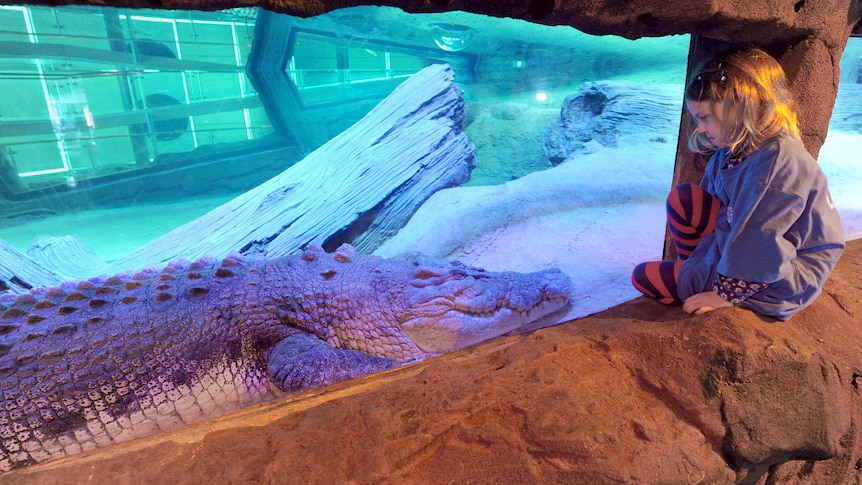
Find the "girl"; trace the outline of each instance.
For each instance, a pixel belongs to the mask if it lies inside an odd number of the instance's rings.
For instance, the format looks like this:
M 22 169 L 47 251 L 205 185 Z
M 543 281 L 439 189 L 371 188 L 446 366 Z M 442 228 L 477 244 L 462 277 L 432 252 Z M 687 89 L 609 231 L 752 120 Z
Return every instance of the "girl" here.
M 665 304 L 681 304 L 687 313 L 701 314 L 717 308 L 738 305 L 784 321 L 812 302 L 817 296 L 844 249 L 843 228 L 828 188 L 826 177 L 800 140 L 796 114 L 783 70 L 777 61 L 761 50 L 754 48 L 720 56 L 695 71 L 685 90 L 686 107 L 697 123 L 688 145 L 696 153 L 712 154 L 700 184 L 683 184 L 674 188 L 667 201 L 668 225 L 678 253 L 678 260 L 641 263 L 633 270 L 632 281 L 637 290 Z

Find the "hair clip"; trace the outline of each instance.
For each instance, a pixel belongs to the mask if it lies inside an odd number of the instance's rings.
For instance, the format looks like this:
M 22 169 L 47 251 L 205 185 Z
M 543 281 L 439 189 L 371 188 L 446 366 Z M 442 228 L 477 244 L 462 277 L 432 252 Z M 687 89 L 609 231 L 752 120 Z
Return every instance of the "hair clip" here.
M 727 83 L 728 78 L 725 72 L 721 67 L 721 63 L 718 63 L 715 67 L 711 68 L 705 69 L 699 74 L 695 78 L 695 82 L 702 83 L 706 81 L 713 83 Z
M 714 72 L 702 73 L 695 77 L 695 82 L 702 83 L 706 81 L 713 83 L 726 83 L 728 78 L 726 74 L 722 71 L 712 71 Z

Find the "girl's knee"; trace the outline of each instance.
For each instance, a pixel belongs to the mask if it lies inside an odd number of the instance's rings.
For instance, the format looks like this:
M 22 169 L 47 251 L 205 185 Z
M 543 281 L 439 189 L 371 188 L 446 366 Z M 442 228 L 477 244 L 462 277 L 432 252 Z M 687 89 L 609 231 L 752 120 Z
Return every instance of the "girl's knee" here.
M 639 287 L 644 283 L 648 282 L 648 278 L 646 278 L 646 268 L 649 263 L 641 263 L 636 265 L 632 272 L 631 277 L 632 284 L 637 288 L 640 289 Z
M 678 304 L 679 302 L 676 292 L 676 281 L 682 261 L 653 261 L 638 264 L 633 270 L 631 278 L 633 287 L 646 296 L 665 304 Z
M 686 182 L 679 184 L 672 188 L 668 198 L 669 202 L 673 201 L 686 207 L 691 207 L 695 198 L 702 195 L 704 192 L 702 188 L 698 185 L 690 182 Z
M 673 191 L 681 191 L 690 193 L 694 190 L 702 190 L 699 185 L 691 182 L 683 182 L 670 189 Z

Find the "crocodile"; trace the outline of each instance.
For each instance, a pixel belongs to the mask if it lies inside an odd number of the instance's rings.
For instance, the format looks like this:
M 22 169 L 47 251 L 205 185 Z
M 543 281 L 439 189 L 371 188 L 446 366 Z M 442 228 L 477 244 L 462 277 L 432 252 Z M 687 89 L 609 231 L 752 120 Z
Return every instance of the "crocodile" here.
M 359 254 L 347 244 L 330 253 L 314 245 L 298 255 L 268 259 L 234 254 L 220 260 L 213 258 L 169 263 L 161 268 L 64 283 L 54 288 L 36 288 L 25 294 L 0 296 L 0 471 L 47 461 L 225 414 L 253 404 L 367 375 L 470 346 L 519 329 L 568 305 L 572 281 L 557 269 L 531 273 L 491 272 L 447 260 L 383 258 Z

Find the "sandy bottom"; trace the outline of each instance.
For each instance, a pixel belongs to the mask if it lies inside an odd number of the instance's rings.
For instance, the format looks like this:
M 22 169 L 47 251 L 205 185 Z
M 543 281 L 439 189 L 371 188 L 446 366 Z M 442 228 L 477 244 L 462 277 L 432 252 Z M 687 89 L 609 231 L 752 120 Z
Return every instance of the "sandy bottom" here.
M 53 236 L 78 235 L 99 257 L 108 262 L 125 255 L 160 236 L 202 215 L 231 199 L 220 195 L 220 197 L 192 199 L 160 204 L 137 205 L 119 208 L 84 210 L 16 224 L 15 220 L 5 221 L 6 227 L 0 228 L 0 237 L 17 249 L 25 253 L 31 241 L 38 236 Z

